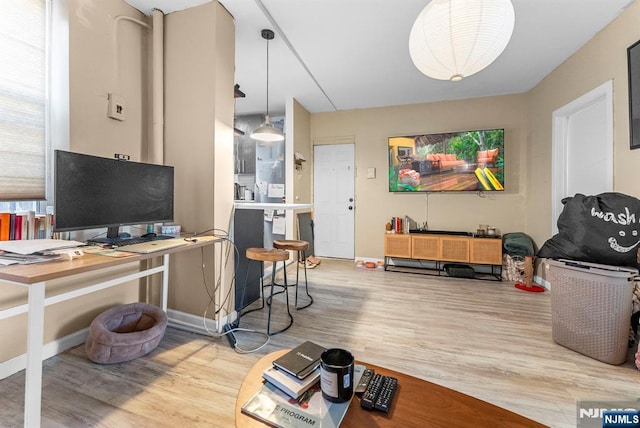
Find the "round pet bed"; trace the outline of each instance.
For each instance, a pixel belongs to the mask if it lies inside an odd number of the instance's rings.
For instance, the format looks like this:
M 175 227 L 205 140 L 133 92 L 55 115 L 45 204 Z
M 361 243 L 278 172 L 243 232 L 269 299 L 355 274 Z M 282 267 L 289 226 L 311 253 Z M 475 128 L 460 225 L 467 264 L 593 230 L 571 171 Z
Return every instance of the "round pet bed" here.
M 89 334 L 85 346 L 86 355 L 93 362 L 104 364 L 118 363 L 132 360 L 147 354 L 156 348 L 164 335 L 168 320 L 165 312 L 158 307 L 145 303 L 138 302 L 129 304 L 116 306 L 97 316 L 90 325 Z

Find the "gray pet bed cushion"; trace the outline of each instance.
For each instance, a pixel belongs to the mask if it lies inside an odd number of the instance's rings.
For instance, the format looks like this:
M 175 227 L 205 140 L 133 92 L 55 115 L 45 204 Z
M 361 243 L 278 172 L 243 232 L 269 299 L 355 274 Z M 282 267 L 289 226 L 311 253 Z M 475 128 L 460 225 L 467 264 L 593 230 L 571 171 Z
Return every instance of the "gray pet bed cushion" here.
M 159 307 L 145 303 L 137 302 L 129 304 L 116 306 L 97 316 L 90 325 L 89 334 L 85 346 L 86 355 L 92 362 L 107 364 L 125 362 L 147 354 L 156 348 L 164 335 L 168 320 L 165 312 Z

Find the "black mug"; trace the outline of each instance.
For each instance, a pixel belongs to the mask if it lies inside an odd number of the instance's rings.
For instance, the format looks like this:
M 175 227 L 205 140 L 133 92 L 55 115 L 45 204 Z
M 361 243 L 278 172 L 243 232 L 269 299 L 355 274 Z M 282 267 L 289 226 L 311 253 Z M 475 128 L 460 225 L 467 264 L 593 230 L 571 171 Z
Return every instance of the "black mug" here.
M 337 348 L 332 348 L 324 351 L 321 355 L 321 389 L 323 397 L 332 402 L 345 402 L 352 398 L 354 389 L 353 385 L 354 375 L 354 357 L 349 351 Z

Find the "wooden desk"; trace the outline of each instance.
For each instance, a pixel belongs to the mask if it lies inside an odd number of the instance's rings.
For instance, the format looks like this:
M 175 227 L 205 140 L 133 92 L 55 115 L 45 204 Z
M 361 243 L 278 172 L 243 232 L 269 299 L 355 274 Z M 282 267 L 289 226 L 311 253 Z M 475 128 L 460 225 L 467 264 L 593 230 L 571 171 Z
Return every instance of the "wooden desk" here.
M 41 407 L 44 312 L 45 307 L 137 279 L 160 273 L 162 277 L 161 305 L 163 310 L 167 310 L 169 259 L 170 254 L 210 245 L 221 240 L 212 236 L 206 237 L 198 237 L 196 242 L 187 242 L 186 245 L 148 254 L 133 254 L 120 258 L 91 254 L 86 254 L 78 259 L 33 264 L 4 266 L 0 267 L 0 281 L 28 288 L 28 303 L 0 311 L 0 320 L 27 312 L 27 337 L 24 427 L 40 427 Z M 162 265 L 87 286 L 76 290 L 45 298 L 46 283 L 51 280 L 162 256 Z
M 366 363 L 358 362 L 382 374 L 397 377 L 399 385 L 389 413 L 361 409 L 359 397 L 353 398 L 341 426 L 346 428 L 379 427 L 506 427 L 512 428 L 521 427 L 544 427 L 544 425 L 502 408 L 445 387 L 404 374 Z M 263 423 L 242 413 L 241 407 L 262 385 L 262 373 L 266 367 L 270 366 L 273 360 L 289 350 L 280 350 L 267 355 L 260 359 L 247 374 L 239 391 L 236 403 L 236 428 L 265 427 Z

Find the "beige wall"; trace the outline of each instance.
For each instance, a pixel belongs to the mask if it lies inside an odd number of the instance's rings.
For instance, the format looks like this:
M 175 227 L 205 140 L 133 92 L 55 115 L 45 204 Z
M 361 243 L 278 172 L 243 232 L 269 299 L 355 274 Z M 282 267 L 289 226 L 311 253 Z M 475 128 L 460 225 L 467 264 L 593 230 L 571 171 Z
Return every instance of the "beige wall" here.
M 360 257 L 382 258 L 384 227 L 391 217 L 408 215 L 420 223 L 427 221 L 430 229 L 475 231 L 480 223 L 496 226 L 502 233 L 524 230 L 525 221 L 526 162 L 524 158 L 527 135 L 527 98 L 524 94 L 459 101 L 313 114 L 311 121 L 311 133 L 313 144 L 329 144 L 355 141 L 356 171 L 355 256 Z M 447 193 L 425 194 L 397 194 L 388 192 L 388 137 L 392 136 L 492 128 L 505 128 L 505 155 L 506 159 L 505 192 L 480 194 L 469 192 L 458 194 Z M 367 168 L 376 168 L 376 179 L 367 179 Z
M 148 61 L 151 39 L 150 31 L 133 22 L 121 20 L 117 25 L 114 18 L 123 15 L 151 23 L 144 15 L 121 0 L 97 0 L 93 1 L 69 0 L 70 109 L 70 149 L 74 151 L 112 158 L 115 153 L 129 154 L 134 161 L 145 160 L 141 153 L 146 153 L 146 143 L 149 137 L 149 84 L 151 77 Z M 116 93 L 124 97 L 126 121 L 117 121 L 107 117 L 107 97 L 108 93 Z
M 287 145 L 287 165 L 293 165 L 294 153 L 298 152 L 303 155 L 306 160 L 297 171 L 295 168 L 288 168 L 287 173 L 291 173 L 291 178 L 288 177 L 287 182 L 293 184 L 289 186 L 292 193 L 288 196 L 293 198 L 292 202 L 297 203 L 311 203 L 312 175 L 313 171 L 311 165 L 313 150 L 310 138 L 310 132 L 311 114 L 296 100 L 292 98 L 287 104 L 287 138 L 293 134 L 292 146 Z
M 640 38 L 640 2 L 634 2 L 615 20 L 548 76 L 529 93 L 529 144 L 527 152 L 530 166 L 528 180 L 526 208 L 527 218 L 525 229 L 540 245 L 550 237 L 552 225 L 551 218 L 551 173 L 552 115 L 554 111 L 609 80 L 613 80 L 614 166 L 614 190 L 640 198 L 637 170 L 640 163 L 640 150 L 629 150 L 629 123 L 627 61 L 627 48 Z
M 232 17 L 215 1 L 203 5 L 167 15 L 165 22 L 165 162 L 176 167 L 176 219 L 185 231 L 196 233 L 217 230 L 228 230 L 233 204 L 233 87 L 234 29 Z M 169 307 L 200 316 L 208 307 L 209 299 L 203 280 L 202 263 L 206 265 L 207 284 L 210 290 L 218 286 L 215 279 L 220 271 L 214 268 L 213 248 L 205 248 L 202 258 L 194 252 L 178 254 L 171 267 Z M 233 277 L 233 259 L 227 262 L 218 290 L 218 296 L 226 296 Z M 213 309 L 209 306 L 209 314 L 213 317 Z
M 285 123 L 285 148 L 286 164 L 285 179 L 287 184 L 286 189 L 286 201 L 294 203 L 303 203 L 307 204 L 312 202 L 312 158 L 313 150 L 310 138 L 310 128 L 311 114 L 294 98 L 292 97 L 286 100 L 285 111 L 286 118 Z M 286 212 L 286 239 L 298 239 L 297 214 L 304 212 L 313 211 L 310 209 L 290 211 Z M 300 168 L 295 168 L 294 157 L 296 152 L 301 154 L 307 160 L 301 163 Z

